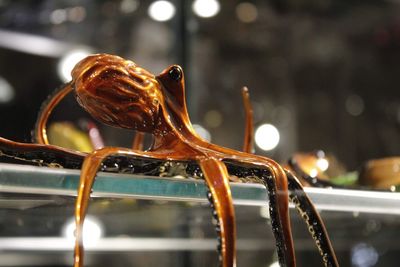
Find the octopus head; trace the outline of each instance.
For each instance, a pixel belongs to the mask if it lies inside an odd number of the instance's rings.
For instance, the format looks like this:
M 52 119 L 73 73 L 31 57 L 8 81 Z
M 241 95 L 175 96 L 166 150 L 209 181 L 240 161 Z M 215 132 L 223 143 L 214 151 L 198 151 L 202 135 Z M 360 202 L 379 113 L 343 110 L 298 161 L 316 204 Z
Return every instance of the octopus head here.
M 96 54 L 88 57 L 79 62 L 72 71 L 72 83 L 78 103 L 96 119 L 106 124 L 117 127 L 124 128 L 133 129 L 145 132 L 153 132 L 156 128 L 163 99 L 159 83 L 155 76 L 147 71 L 139 67 L 133 62 L 114 55 L 100 54 Z

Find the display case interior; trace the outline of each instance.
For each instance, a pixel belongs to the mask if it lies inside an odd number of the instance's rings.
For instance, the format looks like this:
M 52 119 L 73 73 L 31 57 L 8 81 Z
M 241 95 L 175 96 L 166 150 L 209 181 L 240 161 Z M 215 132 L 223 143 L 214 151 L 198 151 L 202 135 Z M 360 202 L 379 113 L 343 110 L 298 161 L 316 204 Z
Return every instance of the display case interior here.
M 240 93 L 242 86 L 248 86 L 254 113 L 255 144 L 253 154 L 274 159 L 285 167 L 288 159 L 322 149 L 329 164 L 323 178 L 329 179 L 327 188 L 306 188 L 305 192 L 314 202 L 324 221 L 341 267 L 398 266 L 400 198 L 399 192 L 400 154 L 400 96 L 398 88 L 400 73 L 400 7 L 398 1 L 374 1 L 322 0 L 284 1 L 156 0 L 17 1 L 0 0 L 0 136 L 17 142 L 30 143 L 41 105 L 53 91 L 71 80 L 71 70 L 78 61 L 90 54 L 103 53 L 119 55 L 156 74 L 169 65 L 178 64 L 184 69 L 188 111 L 195 131 L 208 142 L 238 151 L 242 150 L 246 118 Z M 218 239 L 204 181 L 193 177 L 156 177 L 149 175 L 102 173 L 96 177 L 87 220 L 85 266 L 217 266 L 219 262 L 217 249 Z M 73 221 L 80 170 L 60 169 L 12 164 L 21 161 L 13 150 L 10 156 L 0 151 L 0 266 L 73 266 Z M 269 197 L 264 186 L 247 180 L 247 183 L 230 182 L 237 221 L 237 266 L 277 266 L 276 246 L 269 216 Z M 113 128 L 97 122 L 80 107 L 72 95 L 65 98 L 55 110 L 48 123 L 51 144 L 87 152 L 95 148 L 81 143 L 88 141 L 89 129 L 96 129 L 104 146 L 132 147 L 134 131 Z M 292 204 L 290 210 L 298 266 L 322 266 L 321 258 L 307 228 Z M 143 149 L 149 148 L 153 137 L 146 135 Z M 376 180 L 365 173 L 368 169 L 380 175 Z M 29 164 L 41 165 L 41 159 L 35 157 Z M 378 170 L 371 168 L 371 162 L 379 163 Z M 39 151 L 44 159 L 49 156 Z
M 209 204 L 205 196 L 206 188 L 202 180 L 135 176 L 119 174 L 100 173 L 95 184 L 84 232 L 84 242 L 87 252 L 87 266 L 102 266 L 106 263 L 115 266 L 214 266 L 219 262 L 216 248 L 217 242 Z M 74 209 L 78 172 L 74 170 L 55 170 L 50 168 L 7 164 L 1 164 L 0 183 L 1 230 L 0 234 L 1 266 L 70 266 L 72 260 L 74 219 Z M 400 199 L 397 193 L 348 190 L 307 188 L 306 191 L 314 202 L 325 222 L 342 267 L 360 264 L 376 264 L 371 266 L 388 266 L 397 256 L 399 248 L 397 241 L 400 209 Z M 277 259 L 275 252 L 275 243 L 270 226 L 266 188 L 257 184 L 231 183 L 237 219 L 238 266 L 271 266 Z M 291 214 L 297 257 L 300 266 L 321 266 L 320 257 L 304 223 L 292 207 Z

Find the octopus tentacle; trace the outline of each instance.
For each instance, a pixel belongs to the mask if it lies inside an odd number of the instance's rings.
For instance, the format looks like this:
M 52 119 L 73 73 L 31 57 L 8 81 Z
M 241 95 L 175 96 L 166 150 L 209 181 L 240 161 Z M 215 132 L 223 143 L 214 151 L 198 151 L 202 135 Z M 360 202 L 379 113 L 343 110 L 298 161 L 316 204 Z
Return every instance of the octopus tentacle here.
M 132 149 L 137 150 L 143 150 L 143 145 L 145 134 L 145 133 L 138 131 L 136 131 L 133 141 L 132 145 Z
M 135 152 L 131 150 L 119 148 L 112 147 L 108 147 L 97 150 L 85 157 L 82 167 L 79 185 L 78 190 L 78 194 L 75 205 L 75 220 L 76 226 L 75 237 L 74 262 L 74 267 L 83 267 L 83 257 L 84 253 L 83 246 L 83 235 L 82 237 L 83 224 L 87 211 L 88 203 L 93 184 L 97 173 L 102 163 L 108 156 L 116 154 L 121 155 L 130 155 L 135 156 L 148 157 L 148 155 L 143 154 L 139 151 L 140 152 Z
M 78 169 L 82 166 L 82 161 L 86 154 L 84 153 L 50 145 L 36 144 L 15 142 L 10 140 L 5 139 L 0 137 L 0 157 L 9 159 L 13 162 L 25 164 L 31 164 L 39 166 L 57 167 L 61 167 L 74 169 Z
M 286 170 L 289 189 L 291 192 L 289 196 L 291 201 L 296 205 L 296 208 L 307 225 L 310 233 L 313 238 L 322 257 L 325 267 L 334 267 L 339 266 L 327 232 L 323 222 L 311 201 L 305 193 L 301 184 L 293 174 L 287 171 Z M 253 137 L 253 116 L 247 87 L 243 87 L 242 93 L 246 114 L 246 125 L 243 151 L 248 153 L 252 152 L 250 148 L 254 144 L 252 139 Z M 315 186 L 320 187 L 332 186 L 332 183 L 317 178 L 313 178 L 303 172 L 294 158 L 291 158 L 288 163 L 293 170 L 300 172 L 302 176 L 306 181 Z M 279 243 L 283 241 L 279 231 L 274 230 L 277 228 L 273 227 L 278 246 L 278 254 L 280 259 L 283 258 L 282 251 L 280 251 Z M 266 187 L 268 188 L 270 199 L 270 207 L 276 204 L 273 197 L 276 193 L 272 184 Z M 270 213 L 272 224 L 277 220 L 275 212 L 270 208 Z M 268 181 L 272 181 L 272 179 L 263 180 L 268 184 Z M 297 191 L 301 191 L 302 194 L 299 197 Z
M 97 119 L 113 126 L 131 128 L 152 133 L 156 138 L 150 151 L 157 152 L 161 158 L 182 157 L 198 161 L 203 164 L 202 168 L 205 173 L 210 172 L 211 174 L 206 176 L 209 186 L 219 181 L 217 175 L 212 174 L 213 170 L 221 169 L 217 174 L 225 173 L 217 163 L 218 160 L 229 159 L 249 164 L 260 169 L 267 169 L 272 175 L 264 180 L 269 189 L 274 223 L 274 231 L 279 248 L 280 263 L 285 266 L 295 267 L 295 258 L 289 218 L 288 205 L 289 200 L 288 185 L 286 174 L 282 167 L 274 161 L 267 158 L 220 147 L 207 142 L 199 137 L 191 126 L 184 99 L 184 80 L 182 68 L 174 65 L 156 77 L 149 75 L 139 75 L 142 79 L 130 77 L 132 72 L 136 75 L 137 66 L 132 62 L 126 61 L 118 57 L 106 55 L 95 55 L 80 62 L 73 70 L 76 87 L 76 92 L 82 106 Z M 101 72 L 96 74 L 99 78 L 87 84 L 87 69 L 92 65 L 94 60 L 98 64 L 110 64 L 109 60 L 114 62 L 117 71 L 113 71 L 111 78 L 108 71 L 104 77 Z M 136 106 L 122 105 L 115 108 L 120 98 L 134 101 Z M 205 157 L 214 157 L 209 161 L 213 164 L 208 167 L 208 159 L 202 163 Z M 147 156 L 154 156 L 154 153 L 146 152 Z M 135 83 L 129 83 L 130 78 L 135 79 Z M 235 236 L 232 228 L 228 234 Z M 224 215 L 217 208 L 217 214 Z M 120 113 L 122 109 L 130 112 Z M 103 90 L 94 90 L 99 87 Z M 129 75 L 125 74 L 128 69 Z M 223 205 L 223 210 L 227 207 Z M 136 103 L 135 99 L 140 101 Z
M 277 201 L 277 188 L 278 190 L 278 194 L 285 194 L 284 199 L 287 195 L 287 185 L 279 183 L 287 178 L 282 176 L 282 169 L 278 166 L 274 166 L 279 169 L 281 174 L 277 176 L 263 175 L 262 179 L 267 189 L 268 190 L 271 222 L 273 226 L 273 232 L 276 240 L 278 256 L 281 266 L 295 265 L 294 253 L 294 249 L 288 253 L 288 249 L 285 244 L 293 246 L 293 241 L 291 235 L 291 233 L 286 230 L 290 225 L 288 211 L 282 211 L 283 207 L 289 206 L 286 200 Z M 253 111 L 250 99 L 248 87 L 242 87 L 242 95 L 245 112 L 246 121 L 245 124 L 245 131 L 243 148 L 243 152 L 250 153 L 254 153 L 254 134 Z M 277 206 L 281 211 L 280 213 L 272 207 Z M 275 182 L 276 179 L 278 182 L 278 186 Z M 285 240 L 291 240 L 286 242 Z M 287 233 L 285 237 L 285 232 Z
M 287 179 L 285 174 L 281 168 L 275 168 L 278 166 L 267 166 L 268 174 L 263 174 L 261 178 L 268 191 L 269 199 L 270 215 L 272 224 L 272 228 L 276 241 L 278 255 L 279 261 L 281 266 L 294 267 L 296 266 L 296 261 L 290 223 L 289 210 L 289 197 Z
M 243 166 L 243 163 L 246 169 L 244 175 L 256 176 L 260 179 L 262 184 L 266 187 L 268 194 L 270 211 L 270 215 L 273 227 L 272 228 L 278 251 L 278 255 L 281 266 L 296 266 L 296 261 L 289 214 L 289 196 L 287 179 L 285 171 L 279 164 L 272 160 L 254 155 L 251 155 L 252 157 L 242 158 L 225 158 L 224 162 L 235 165 L 238 164 Z M 240 177 L 242 170 L 236 174 Z M 254 157 L 257 157 L 258 161 L 255 161 Z M 231 170 L 235 173 L 234 169 Z
M 276 209 L 277 239 L 281 239 L 282 247 L 280 255 L 281 261 L 286 263 L 286 266 L 295 266 L 295 256 L 289 217 L 289 198 L 286 175 L 281 166 L 274 161 L 266 158 L 225 148 L 206 142 L 195 134 L 191 123 L 189 117 L 184 99 L 185 95 L 183 72 L 180 82 L 175 83 L 168 78 L 168 74 L 171 68 L 156 77 L 163 83 L 163 88 L 166 94 L 173 94 L 176 99 L 166 97 L 166 101 L 169 112 L 180 130 L 180 134 L 187 140 L 195 144 L 198 149 L 208 151 L 217 157 L 223 159 L 232 159 L 247 163 L 253 166 L 255 162 L 259 162 L 265 166 L 274 176 L 273 187 L 277 193 L 274 197 L 275 202 L 278 208 Z M 243 92 L 244 99 L 249 100 L 248 96 L 248 92 Z M 247 105 L 250 107 L 250 100 Z
M 290 196 L 291 200 L 300 214 L 302 218 L 306 223 L 309 231 L 316 245 L 326 267 L 338 267 L 339 265 L 329 237 L 326 229 L 322 220 L 314 206 L 309 198 L 305 193 L 303 188 L 301 184 L 294 175 L 290 171 L 286 171 L 288 179 L 288 184 L 291 191 Z
M 247 87 L 243 87 L 242 90 L 242 95 L 245 112 L 245 128 L 244 137 L 243 152 L 249 153 L 253 153 L 254 151 L 254 134 L 253 111 L 252 106 L 250 100 L 249 91 Z
M 217 232 L 219 232 L 220 237 L 218 249 L 220 254 L 220 261 L 222 261 L 222 267 L 232 267 L 236 266 L 236 246 L 235 242 L 236 238 L 236 230 L 234 210 L 229 183 L 229 176 L 224 163 L 217 159 L 212 157 L 204 158 L 198 160 L 211 194 L 209 198 L 212 203 L 213 208 L 216 213 L 217 225 Z
M 261 178 L 268 192 L 269 200 L 269 210 L 271 221 L 272 229 L 275 239 L 279 263 L 280 263 L 280 266 L 288 266 L 287 262 L 288 258 L 285 254 L 285 242 L 284 238 L 282 234 L 283 230 L 282 224 L 280 222 L 278 211 L 274 208 L 277 204 L 276 199 L 276 187 L 274 184 L 274 178 L 271 176 L 262 176 Z
M 213 203 L 219 223 L 218 229 L 221 239 L 221 247 L 220 252 L 222 256 L 222 267 L 236 267 L 235 245 L 236 233 L 236 228 L 234 220 L 234 212 L 229 184 L 228 174 L 225 165 L 220 161 L 214 158 L 209 158 L 203 157 L 199 159 L 199 163 L 211 192 Z M 83 243 L 82 232 L 84 219 L 86 214 L 91 191 L 95 177 L 102 163 L 108 156 L 115 155 L 126 155 L 144 157 L 163 158 L 167 155 L 148 152 L 133 151 L 129 149 L 110 147 L 97 150 L 87 156 L 83 162 L 77 198 L 75 206 L 76 239 L 74 253 L 74 267 L 83 267 Z
M 292 236 L 291 236 L 289 216 L 287 209 L 288 205 L 287 200 L 287 184 L 280 181 L 286 181 L 287 177 L 283 177 L 282 168 L 276 164 L 272 164 L 275 168 L 279 169 L 280 175 L 275 176 L 265 175 L 261 177 L 268 191 L 271 221 L 273 226 L 273 230 L 277 245 L 278 258 L 281 266 L 294 266 L 295 262 Z M 245 112 L 246 121 L 245 124 L 245 131 L 243 148 L 243 152 L 248 153 L 254 153 L 254 134 L 253 111 L 250 99 L 248 87 L 242 87 L 242 95 Z M 278 189 L 278 194 L 284 194 L 284 196 L 279 202 L 276 195 Z M 278 211 L 272 207 L 278 206 Z M 287 246 L 292 246 L 291 251 Z M 278 183 L 275 182 L 276 179 Z
M 106 157 L 99 157 L 96 152 L 91 154 L 86 157 L 83 163 L 80 179 L 78 193 L 75 206 L 75 223 L 76 227 L 75 234 L 74 262 L 74 267 L 82 267 L 84 259 L 83 258 L 84 253 L 83 244 L 83 225 L 86 214 L 91 191 L 94 181 L 97 172 L 100 166 L 102 161 Z
M 71 83 L 68 83 L 58 89 L 48 97 L 48 99 L 43 103 L 39 112 L 32 138 L 34 142 L 41 144 L 49 144 L 47 135 L 46 126 L 48 119 L 50 115 L 53 110 L 64 97 L 73 90 Z

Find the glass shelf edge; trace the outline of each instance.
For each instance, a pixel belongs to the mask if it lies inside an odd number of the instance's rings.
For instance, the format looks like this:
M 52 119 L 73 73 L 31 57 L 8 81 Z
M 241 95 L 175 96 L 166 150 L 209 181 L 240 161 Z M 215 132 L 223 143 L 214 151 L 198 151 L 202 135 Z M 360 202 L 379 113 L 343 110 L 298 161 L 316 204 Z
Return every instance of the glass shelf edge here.
M 92 197 L 133 198 L 158 200 L 206 202 L 206 187 L 203 180 L 193 179 L 149 177 L 126 174 L 99 173 L 95 182 Z M 79 174 L 79 170 L 73 170 L 0 163 L 0 192 L 7 193 L 56 195 L 65 196 L 76 196 Z M 357 213 L 400 214 L 400 193 L 340 189 L 310 188 L 305 188 L 305 191 L 319 210 L 351 212 Z M 231 183 L 231 189 L 235 205 L 267 206 L 267 193 L 263 185 L 259 184 Z

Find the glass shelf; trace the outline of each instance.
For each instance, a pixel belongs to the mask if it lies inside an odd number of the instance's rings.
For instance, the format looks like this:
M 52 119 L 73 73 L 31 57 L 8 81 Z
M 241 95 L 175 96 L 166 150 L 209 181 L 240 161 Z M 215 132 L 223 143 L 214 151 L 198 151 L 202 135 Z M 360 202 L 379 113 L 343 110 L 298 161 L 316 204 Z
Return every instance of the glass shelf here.
M 94 184 L 92 196 L 106 198 L 127 198 L 180 201 L 207 202 L 204 181 L 195 179 L 148 177 L 124 174 L 99 173 Z M 60 169 L 0 163 L 0 192 L 7 193 L 35 194 L 65 196 L 75 196 L 77 191 L 79 176 L 79 170 Z M 304 188 L 306 192 L 319 210 L 371 213 L 380 214 L 400 214 L 400 193 L 339 189 Z M 267 202 L 267 193 L 263 185 L 257 184 L 231 183 L 231 189 L 235 205 L 265 206 Z M 33 201 L 21 199 L 6 199 L 0 199 L 0 207 L 30 207 L 43 204 L 51 200 L 37 200 Z
M 203 267 L 216 265 L 216 236 L 203 180 L 195 179 L 148 177 L 124 174 L 99 173 L 95 182 L 87 218 L 99 226 L 104 234 L 93 244 L 84 245 L 87 251 L 87 266 L 100 267 L 107 261 L 113 266 L 186 266 Z M 73 241 L 66 231 L 73 223 L 74 206 L 80 171 L 73 170 L 0 163 L 0 266 L 71 266 L 73 246 Z M 304 188 L 321 213 L 342 267 L 352 266 L 350 259 L 357 249 L 368 249 L 379 254 L 380 266 L 393 266 L 384 263 L 397 259 L 400 248 L 397 241 L 399 237 L 400 193 L 355 190 Z M 276 260 L 274 256 L 275 244 L 268 218 L 268 198 L 265 188 L 259 184 L 231 183 L 237 227 L 238 266 L 266 266 Z M 321 260 L 305 225 L 295 210 L 291 208 L 290 215 L 299 266 L 321 266 Z M 180 261 L 186 257 L 190 263 Z

